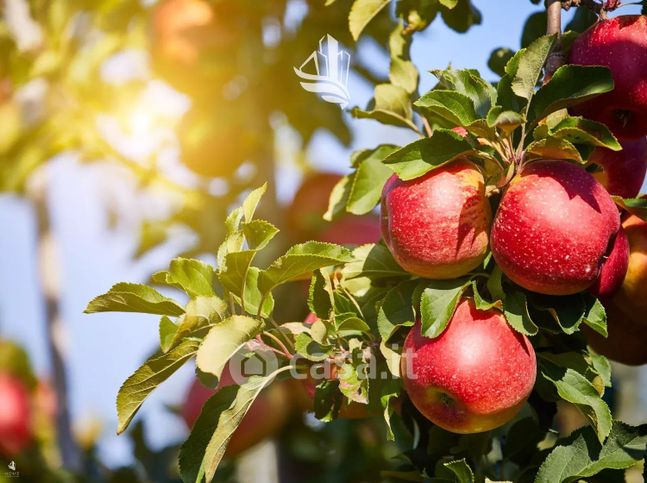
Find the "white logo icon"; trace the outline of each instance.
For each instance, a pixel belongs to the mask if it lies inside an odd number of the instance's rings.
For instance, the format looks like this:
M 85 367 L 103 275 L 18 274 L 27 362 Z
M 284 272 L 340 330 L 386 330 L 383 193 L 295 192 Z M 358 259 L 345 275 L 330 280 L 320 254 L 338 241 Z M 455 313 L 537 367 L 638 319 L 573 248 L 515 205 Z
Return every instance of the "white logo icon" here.
M 11 471 L 15 471 L 16 469 L 16 465 L 14 461 L 11 461 L 8 466 L 8 467 Z
M 299 68 L 294 67 L 295 72 L 299 78 L 305 80 L 299 84 L 307 91 L 320 94 L 323 100 L 330 103 L 339 104 L 342 109 L 350 103 L 350 96 L 348 90 L 348 77 L 350 65 L 350 54 L 341 48 L 339 42 L 330 35 L 326 35 L 319 41 L 319 49 L 311 54 Z M 316 74 L 305 72 L 303 68 L 313 63 Z

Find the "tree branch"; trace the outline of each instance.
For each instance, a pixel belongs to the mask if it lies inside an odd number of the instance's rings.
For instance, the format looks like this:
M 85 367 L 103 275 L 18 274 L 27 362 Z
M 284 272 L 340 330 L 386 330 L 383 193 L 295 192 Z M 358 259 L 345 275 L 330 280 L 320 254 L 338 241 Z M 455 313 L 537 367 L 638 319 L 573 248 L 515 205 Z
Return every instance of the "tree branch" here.
M 557 41 L 553 50 L 547 60 L 545 68 L 544 80 L 544 84 L 550 80 L 555 71 L 566 63 L 566 59 L 562 51 L 561 44 L 561 18 L 562 2 L 559 0 L 547 0 L 546 4 L 547 12 L 547 26 L 546 31 L 547 35 L 557 35 Z

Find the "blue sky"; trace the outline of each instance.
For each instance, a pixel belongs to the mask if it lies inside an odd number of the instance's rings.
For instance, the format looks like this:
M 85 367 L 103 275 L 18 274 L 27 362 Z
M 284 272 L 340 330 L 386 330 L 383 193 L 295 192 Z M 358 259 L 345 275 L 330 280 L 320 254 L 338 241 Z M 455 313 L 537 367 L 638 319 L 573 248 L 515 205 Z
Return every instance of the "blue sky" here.
M 178 243 L 167 246 L 135 262 L 131 258 L 135 245 L 135 229 L 138 216 L 157 209 L 137 194 L 133 182 L 120 172 L 100 165 L 80 165 L 69 157 L 60 157 L 47 168 L 51 183 L 50 200 L 60 263 L 63 314 L 66 325 L 72 408 L 76 420 L 98 417 L 105 423 L 100 446 L 104 457 L 109 464 L 120 464 L 130 460 L 130 450 L 125 439 L 115 436 L 116 420 L 114 400 L 119 387 L 157 344 L 157 316 L 115 314 L 83 315 L 82 311 L 89 300 L 118 281 L 143 281 L 151 271 L 156 270 L 174 255 L 179 247 Z M 3 195 L 0 199 L 0 226 L 5 227 L 0 243 L 0 335 L 14 339 L 27 346 L 39 374 L 48 374 L 43 329 L 43 310 L 37 289 L 37 268 L 35 256 L 35 222 L 30 205 L 22 199 Z M 422 92 L 433 85 L 432 77 L 426 71 L 451 64 L 457 68 L 478 68 L 486 78 L 495 78 L 486 65 L 490 52 L 499 45 L 517 49 L 525 17 L 541 8 L 525 0 L 498 2 L 481 0 L 476 2 L 485 20 L 466 35 L 456 34 L 438 21 L 422 36 L 414 42 L 413 59 L 421 70 Z M 325 133 L 318 134 L 307 153 L 313 163 L 323 169 L 342 171 L 347 169 L 350 151 L 386 142 L 403 143 L 412 137 L 403 130 L 385 127 L 371 121 L 352 121 L 356 136 L 351 150 L 346 149 Z M 156 391 L 140 413 L 155 430 L 152 442 L 156 445 L 183 438 L 184 426 L 164 409 L 164 405 L 179 403 L 192 376 L 192 368 L 188 366 Z M 278 171 L 278 186 L 282 198 L 288 199 L 299 180 L 287 167 Z M 372 95 L 368 85 L 354 77 L 349 85 L 353 103 L 363 106 Z M 134 212 L 110 230 L 104 207 L 107 200 L 116 201 L 124 213 Z M 384 73 L 388 67 L 388 59 L 382 57 L 365 44 L 361 55 Z M 294 59 L 294 64 L 299 65 L 303 59 Z

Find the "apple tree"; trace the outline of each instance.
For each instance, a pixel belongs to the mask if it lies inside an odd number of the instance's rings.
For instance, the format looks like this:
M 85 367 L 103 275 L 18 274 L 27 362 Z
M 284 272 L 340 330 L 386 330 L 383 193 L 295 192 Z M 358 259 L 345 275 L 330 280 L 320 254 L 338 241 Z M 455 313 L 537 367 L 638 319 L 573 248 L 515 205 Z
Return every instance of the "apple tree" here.
M 501 77 L 496 83 L 487 82 L 476 69 L 432 69 L 437 84 L 427 93 L 418 93 L 418 70 L 408 55 L 412 40 L 439 15 L 451 27 L 465 30 L 480 17 L 470 0 L 402 0 L 395 3 L 396 22 L 387 42 L 392 61 L 388 81 L 377 84 L 369 107 L 352 109 L 353 116 L 410 129 L 420 138 L 404 146 L 379 144 L 352 154 L 351 171 L 332 189 L 326 219 L 370 213 L 381 205 L 382 241 L 351 248 L 315 240 L 297 244 L 273 256 L 279 227 L 259 216 L 269 187 L 264 184 L 248 193 L 241 205 L 228 213 L 214 266 L 196 259 L 179 257 L 151 278 L 152 284 L 119 283 L 89 303 L 86 312 L 135 312 L 159 315 L 160 349 L 127 379 L 117 395 L 118 431 L 125 431 L 150 393 L 188 361 L 194 361 L 201 384 L 213 389 L 178 456 L 182 481 L 212 481 L 239 425 L 271 386 L 293 382 L 293 398 L 304 396 L 315 417 L 324 422 L 354 414 L 380 414 L 385 434 L 399 449 L 395 465 L 381 475 L 387 481 L 479 482 L 484 481 L 623 481 L 625 470 L 642 463 L 647 453 L 647 426 L 632 426 L 615 419 L 604 397 L 612 385 L 609 358 L 635 364 L 647 363 L 643 312 L 647 270 L 642 259 L 647 241 L 647 204 L 636 189 L 615 191 L 633 177 L 644 177 L 647 151 L 636 147 L 641 163 L 622 175 L 623 146 L 643 142 L 646 135 L 644 78 L 647 74 L 647 17 L 639 15 L 606 18 L 618 2 L 547 2 L 547 12 L 527 20 L 520 50 L 496 49 L 489 64 Z M 391 3 L 387 1 L 355 0 L 348 12 L 348 27 L 355 41 Z M 303 322 L 276 318 L 280 304 L 292 304 L 297 297 L 306 298 L 311 315 Z M 258 359 L 273 362 L 264 371 L 231 381 L 233 366 Z M 559 417 L 565 407 L 575 408 L 585 424 L 572 432 Z M 568 31 L 562 33 L 560 16 L 562 8 L 578 8 Z M 151 285 L 175 288 L 184 294 L 175 298 L 164 295 Z M 280 288 L 293 283 L 290 297 L 276 296 Z M 304 279 L 310 281 L 307 296 L 297 289 Z M 612 155 L 621 160 L 612 165 L 600 160 Z

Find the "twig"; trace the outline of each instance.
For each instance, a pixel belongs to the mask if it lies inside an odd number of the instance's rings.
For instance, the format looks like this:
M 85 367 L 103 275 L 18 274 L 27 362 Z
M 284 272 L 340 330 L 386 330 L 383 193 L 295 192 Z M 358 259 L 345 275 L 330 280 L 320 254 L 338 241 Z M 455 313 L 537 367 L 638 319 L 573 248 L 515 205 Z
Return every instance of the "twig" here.
M 428 137 L 432 137 L 433 133 L 433 131 L 429 122 L 425 117 L 422 117 L 422 122 L 426 133 Z

